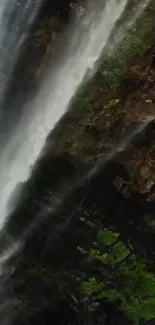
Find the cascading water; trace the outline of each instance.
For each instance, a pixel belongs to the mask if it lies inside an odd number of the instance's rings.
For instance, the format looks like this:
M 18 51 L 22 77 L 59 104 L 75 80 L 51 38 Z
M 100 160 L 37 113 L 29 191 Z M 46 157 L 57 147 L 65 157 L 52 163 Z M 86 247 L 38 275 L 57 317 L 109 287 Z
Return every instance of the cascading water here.
M 40 88 L 36 97 L 32 102 L 25 105 L 25 113 L 16 128 L 10 140 L 5 148 L 1 150 L 0 163 L 0 228 L 2 229 L 8 215 L 11 211 L 8 210 L 8 206 L 9 198 L 19 182 L 26 181 L 30 174 L 31 168 L 44 145 L 45 140 L 48 134 L 53 128 L 60 118 L 66 111 L 70 102 L 86 75 L 89 69 L 93 70 L 102 52 L 107 47 L 110 36 L 123 13 L 129 0 L 108 0 L 95 2 L 95 6 L 92 5 L 87 14 L 81 21 L 79 26 L 74 26 L 72 33 L 69 30 L 68 46 L 56 68 L 51 68 Z M 19 246 L 15 245 L 3 255 L 2 261 L 9 257 L 11 253 Z M 124 33 L 129 24 L 128 20 L 124 25 Z
M 42 0 L 35 1 L 31 0 L 1 0 L 0 7 L 0 82 L 1 80 L 0 87 L 0 103 L 2 102 L 7 84 L 9 81 L 13 67 L 18 57 L 18 54 L 22 45 L 24 41 L 27 37 L 29 32 L 30 27 L 34 21 L 35 18 L 41 4 Z

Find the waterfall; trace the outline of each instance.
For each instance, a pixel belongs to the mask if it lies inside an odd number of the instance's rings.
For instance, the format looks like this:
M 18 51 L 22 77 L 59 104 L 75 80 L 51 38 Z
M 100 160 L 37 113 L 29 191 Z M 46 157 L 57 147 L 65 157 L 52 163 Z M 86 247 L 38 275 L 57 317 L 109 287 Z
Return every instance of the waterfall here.
M 5 90 L 9 81 L 10 77 L 19 53 L 22 45 L 24 41 L 27 37 L 31 26 L 34 21 L 40 6 L 42 0 L 35 1 L 33 0 L 1 0 L 0 5 L 0 103 L 3 101 Z
M 24 114 L 15 129 L 10 140 L 5 148 L 1 149 L 0 162 L 0 229 L 2 229 L 8 215 L 12 212 L 8 208 L 9 199 L 18 184 L 27 180 L 30 175 L 32 167 L 39 155 L 44 145 L 47 134 L 51 131 L 62 116 L 67 110 L 72 98 L 76 92 L 86 76 L 88 71 L 93 71 L 103 51 L 106 50 L 112 32 L 113 32 L 118 21 L 121 17 L 128 3 L 128 0 L 107 0 L 105 1 L 98 1 L 91 5 L 86 15 L 81 19 L 80 24 L 75 24 L 69 28 L 67 44 L 60 59 L 56 63 L 56 67 L 53 63 L 41 85 L 36 96 L 30 103 L 26 103 L 24 109 Z M 17 49 L 15 46 L 15 57 L 17 54 L 20 42 L 24 34 L 18 25 L 17 37 L 9 44 L 17 44 Z M 19 245 L 13 245 L 7 252 L 7 259 Z M 123 25 L 124 31 L 121 38 L 130 24 L 127 20 Z M 29 14 L 23 12 L 26 22 Z M 5 251 L 1 260 L 6 261 Z M 5 44 L 5 39 L 1 36 L 1 43 Z M 1 14 L 1 20 L 5 13 L 5 9 Z M 8 22 L 5 27 L 6 34 L 8 29 Z M 6 43 L 6 53 L 9 53 Z M 9 60 L 9 56 L 6 55 L 6 60 Z M 115 38 L 114 46 L 117 43 Z M 120 32 L 118 39 L 120 42 Z M 12 59 L 10 65 L 12 69 Z M 19 25 L 22 23 L 19 19 Z M 5 0 L 7 4 L 9 0 Z M 133 23 L 133 16 L 131 18 Z

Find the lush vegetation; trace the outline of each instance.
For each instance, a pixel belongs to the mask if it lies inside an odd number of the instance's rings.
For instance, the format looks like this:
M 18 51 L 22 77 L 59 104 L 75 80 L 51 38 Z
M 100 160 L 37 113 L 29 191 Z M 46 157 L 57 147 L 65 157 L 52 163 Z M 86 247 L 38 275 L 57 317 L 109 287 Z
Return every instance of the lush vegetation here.
M 118 302 L 120 307 L 131 320 L 136 324 L 141 319 L 149 320 L 155 317 L 155 278 L 153 274 L 148 271 L 144 261 L 137 259 L 131 247 L 127 247 L 120 238 L 120 234 L 108 229 L 102 229 L 98 231 L 96 241 L 91 249 L 87 252 L 94 260 L 98 260 L 100 263 L 98 276 L 94 276 L 89 278 L 83 283 L 82 287 L 85 293 L 92 299 L 100 298 L 112 302 Z M 90 227 L 94 226 L 91 222 Z

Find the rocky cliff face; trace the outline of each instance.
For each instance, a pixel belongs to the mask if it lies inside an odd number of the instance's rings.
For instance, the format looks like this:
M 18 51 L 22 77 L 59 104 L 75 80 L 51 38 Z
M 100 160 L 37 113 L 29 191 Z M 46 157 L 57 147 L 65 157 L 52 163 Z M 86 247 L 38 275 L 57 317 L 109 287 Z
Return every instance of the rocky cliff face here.
M 141 261 L 145 262 L 147 272 L 154 272 L 154 241 L 155 221 L 154 217 L 155 199 L 155 169 L 154 165 L 155 155 L 154 150 L 155 122 L 154 101 L 155 103 L 154 39 L 152 35 L 154 30 L 154 4 L 151 4 L 141 20 L 137 22 L 137 39 L 134 32 L 129 33 L 115 56 L 104 61 L 103 65 L 86 87 L 79 92 L 73 101 L 70 111 L 63 119 L 47 139 L 47 150 L 34 169 L 32 177 L 26 186 L 26 195 L 17 210 L 11 217 L 5 229 L 14 237 L 22 235 L 26 227 L 36 220 L 27 236 L 25 247 L 13 273 L 8 281 L 8 293 L 13 310 L 12 318 L 14 324 L 51 324 L 51 322 L 70 324 L 133 324 L 133 319 L 129 319 L 126 309 L 121 308 L 120 299 L 113 299 L 86 295 L 81 288 L 82 284 L 89 278 L 94 277 L 109 285 L 108 292 L 113 288 L 117 294 L 120 283 L 120 270 L 118 265 L 127 261 L 130 272 L 131 254 L 134 267 Z M 29 72 L 28 81 L 32 75 L 34 84 L 42 77 L 49 58 L 53 53 L 59 36 L 63 30 L 63 23 L 57 19 L 51 18 L 42 25 L 25 47 L 23 60 L 28 60 L 28 54 L 32 58 L 36 51 L 39 55 L 38 62 L 34 62 Z M 127 255 L 119 252 L 119 263 L 113 267 L 112 255 L 106 255 L 110 260 L 108 267 L 105 261 L 100 266 L 99 259 L 100 247 L 94 249 L 96 256 L 89 252 L 93 247 L 98 231 L 103 228 L 112 231 L 121 238 L 121 244 Z M 138 39 L 143 25 L 143 37 L 150 36 L 144 49 L 143 42 Z M 116 246 L 112 247 L 103 254 L 110 254 Z M 55 144 L 51 148 L 50 143 L 54 136 Z M 115 269 L 119 269 L 116 278 Z M 120 51 L 124 56 L 120 57 Z

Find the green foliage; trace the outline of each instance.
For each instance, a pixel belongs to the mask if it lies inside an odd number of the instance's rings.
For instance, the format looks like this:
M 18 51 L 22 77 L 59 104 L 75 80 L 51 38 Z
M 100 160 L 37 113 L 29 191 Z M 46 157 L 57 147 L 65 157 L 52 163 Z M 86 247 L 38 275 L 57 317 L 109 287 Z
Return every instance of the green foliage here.
M 102 262 L 102 263 L 107 264 L 111 261 L 110 256 L 108 253 L 103 253 L 102 255 L 98 249 L 91 249 L 89 253 L 90 253 L 90 255 Z
M 83 289 L 87 295 L 98 294 L 100 294 L 104 288 L 104 284 L 103 283 L 98 281 L 93 277 L 94 278 L 90 278 L 87 283 L 86 281 L 82 286 Z
M 135 324 L 139 322 L 140 319 L 149 320 L 155 317 L 155 278 L 153 274 L 147 271 L 146 265 L 141 261 L 136 258 L 132 251 L 132 248 L 129 249 L 119 238 L 119 234 L 107 229 L 101 229 L 97 235 L 97 242 L 95 242 L 95 248 L 90 248 L 89 254 L 102 263 L 100 268 L 105 268 L 109 270 L 106 277 L 102 275 L 104 281 L 101 281 L 101 275 L 97 279 L 96 277 L 88 278 L 86 282 L 81 286 L 84 292 L 91 297 L 101 298 L 113 302 L 119 301 L 120 309 L 122 309 Z M 104 272 L 100 274 L 104 274 Z
M 125 266 L 120 269 L 120 272 L 122 276 L 126 279 L 126 290 L 131 291 L 136 291 L 136 294 L 143 297 L 151 297 L 155 296 L 155 279 L 154 275 L 146 271 L 145 266 L 143 263 L 136 262 L 138 263 L 133 267 L 127 267 Z
M 113 245 L 111 244 L 115 243 L 116 240 L 119 236 L 119 234 L 107 229 L 103 229 L 99 231 L 97 237 L 98 242 L 100 243 L 108 246 L 109 245 Z
M 138 323 L 140 319 L 146 320 L 149 320 L 155 317 L 155 298 L 147 298 L 147 300 L 143 300 L 142 302 L 136 297 L 138 296 L 132 296 L 128 299 L 130 300 L 122 299 L 121 300 L 122 304 L 121 305 L 122 310 L 124 310 L 124 311 L 135 324 L 139 324 Z
M 93 277 L 88 280 L 88 281 L 84 283 L 82 287 L 85 293 L 89 296 L 93 295 L 101 299 L 105 299 L 111 302 L 120 301 L 120 307 L 136 325 L 140 319 L 148 320 L 152 319 L 155 315 L 155 296 L 151 297 L 146 297 L 138 296 L 137 292 L 135 290 L 135 294 L 133 294 L 132 290 L 128 288 L 129 292 L 126 292 L 126 287 L 125 290 L 114 289 L 110 289 L 100 281 L 98 281 Z
M 115 290 L 109 290 L 105 289 L 107 290 L 102 290 L 102 292 L 97 296 L 101 299 L 103 299 L 103 298 L 111 302 L 119 301 L 121 297 L 120 296 L 119 292 L 118 292 Z
M 126 246 L 122 243 L 124 242 L 119 242 L 114 246 L 113 251 L 113 262 L 115 263 L 119 263 L 123 261 L 130 253 Z
M 121 307 L 129 316 L 132 319 L 136 322 L 140 319 L 148 320 L 155 317 L 155 278 L 153 274 L 149 273 L 146 269 L 144 264 L 140 262 L 136 262 L 138 263 L 133 267 L 123 268 L 119 271 L 126 284 L 125 288 L 123 293 L 122 291 Z
M 82 287 L 85 293 L 87 293 L 88 296 L 91 296 L 92 294 L 96 294 L 98 298 L 105 298 L 109 301 L 115 301 L 119 299 L 120 297 L 119 293 L 114 289 L 108 290 L 107 290 L 105 285 L 102 282 L 98 281 L 93 277 L 94 278 L 91 278 L 86 282 L 82 285 Z

